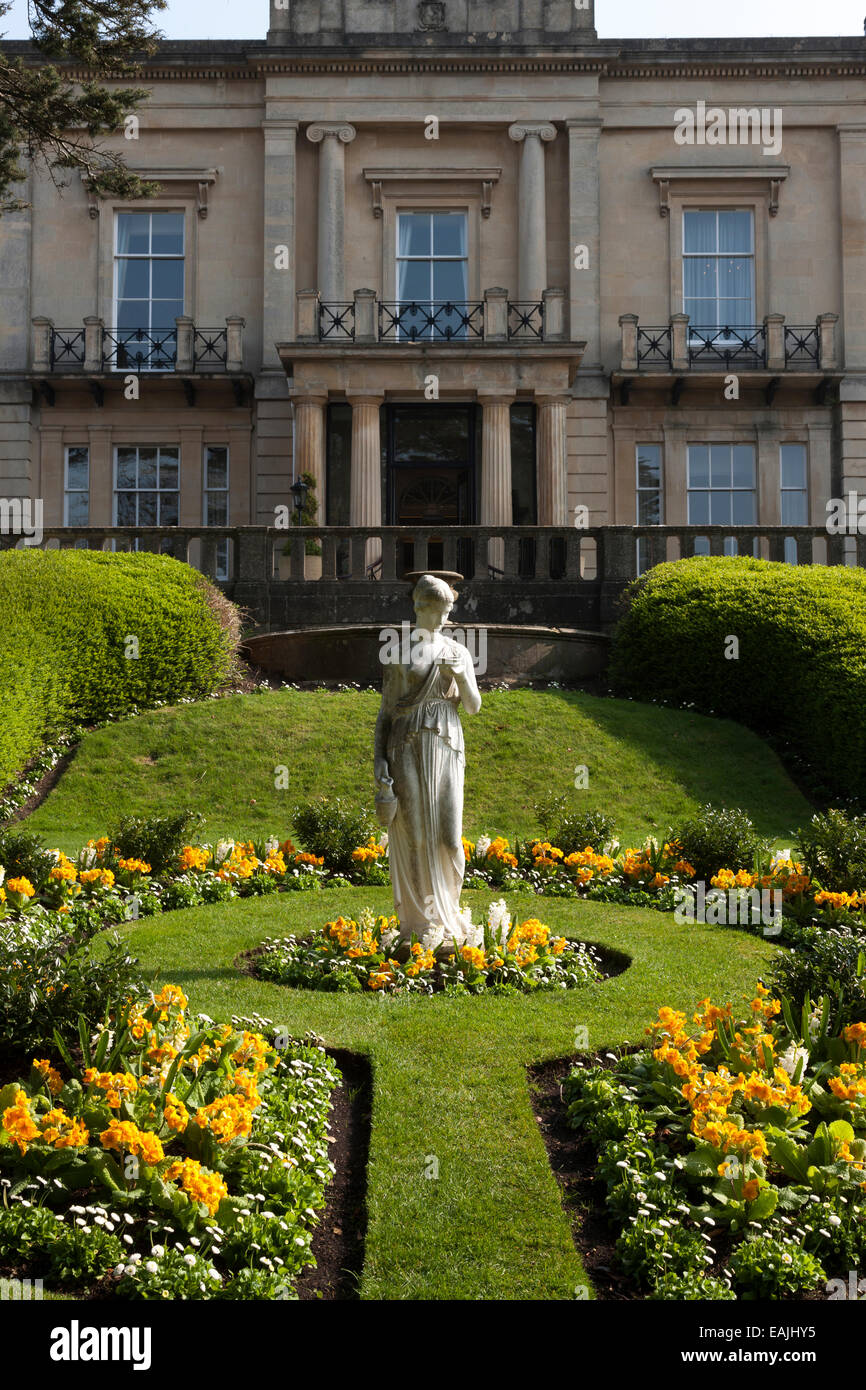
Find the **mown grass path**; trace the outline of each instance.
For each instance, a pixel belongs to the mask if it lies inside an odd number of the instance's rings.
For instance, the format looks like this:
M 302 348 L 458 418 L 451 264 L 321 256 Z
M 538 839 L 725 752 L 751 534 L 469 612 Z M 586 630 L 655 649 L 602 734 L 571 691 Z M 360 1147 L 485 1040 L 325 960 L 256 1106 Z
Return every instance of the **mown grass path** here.
M 516 998 L 382 998 L 291 990 L 244 975 L 233 965 L 237 954 L 257 945 L 264 937 L 311 931 L 339 913 L 355 916 L 364 904 L 383 912 L 391 907 L 388 890 L 357 889 L 281 895 L 167 914 L 126 928 L 145 969 L 184 987 L 194 1008 L 217 1018 L 257 1011 L 298 1035 L 311 1027 L 329 1044 L 368 1054 L 373 1068 L 373 1117 L 368 1182 L 369 1225 L 361 1294 L 365 1299 L 572 1299 L 588 1283 L 532 1111 L 525 1069 L 530 1064 L 575 1053 L 575 1028 L 587 1027 L 590 1051 L 639 1042 L 661 1003 L 689 1010 L 708 993 L 717 1003 L 750 991 L 776 950 L 767 941 L 727 927 L 677 926 L 668 913 L 517 895 L 508 904 L 521 919 L 535 914 L 559 932 L 626 952 L 633 962 L 624 973 L 585 990 Z M 467 893 L 477 920 L 491 899 Z

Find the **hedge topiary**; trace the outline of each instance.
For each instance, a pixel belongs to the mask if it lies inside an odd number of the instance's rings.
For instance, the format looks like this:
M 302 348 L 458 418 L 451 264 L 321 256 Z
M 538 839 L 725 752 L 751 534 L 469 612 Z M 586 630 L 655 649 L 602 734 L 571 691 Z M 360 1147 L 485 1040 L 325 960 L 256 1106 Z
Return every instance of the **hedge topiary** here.
M 231 671 L 239 634 L 237 611 L 193 568 L 170 557 L 146 553 L 119 554 L 78 550 L 11 549 L 0 552 L 0 788 L 4 787 L 50 735 L 77 723 L 93 722 L 140 707 L 208 695 L 220 686 Z
M 614 692 L 643 700 L 689 706 L 719 716 L 730 717 L 790 744 L 792 758 L 809 766 L 815 792 L 860 803 L 866 800 L 866 571 L 833 565 L 800 567 L 748 558 L 697 557 L 657 566 L 632 585 L 626 595 L 627 610 L 615 633 L 610 672 Z M 738 638 L 738 658 L 725 657 L 731 636 Z

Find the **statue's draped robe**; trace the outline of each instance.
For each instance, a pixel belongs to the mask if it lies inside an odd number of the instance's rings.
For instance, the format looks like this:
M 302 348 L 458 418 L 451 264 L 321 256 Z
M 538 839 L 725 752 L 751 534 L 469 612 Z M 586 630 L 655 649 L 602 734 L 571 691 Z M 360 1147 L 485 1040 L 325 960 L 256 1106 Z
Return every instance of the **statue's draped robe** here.
M 451 673 L 434 663 L 426 672 L 410 666 L 386 667 L 382 700 L 391 719 L 386 754 L 399 808 L 389 829 L 389 860 L 395 907 L 404 941 L 412 934 L 428 945 L 441 936 L 444 944 L 463 942 L 467 928 L 460 914 L 459 898 L 463 883 L 465 860 L 462 844 L 462 821 L 465 759 L 463 733 L 459 715 L 460 693 Z M 445 637 L 441 643 L 447 650 L 457 645 Z

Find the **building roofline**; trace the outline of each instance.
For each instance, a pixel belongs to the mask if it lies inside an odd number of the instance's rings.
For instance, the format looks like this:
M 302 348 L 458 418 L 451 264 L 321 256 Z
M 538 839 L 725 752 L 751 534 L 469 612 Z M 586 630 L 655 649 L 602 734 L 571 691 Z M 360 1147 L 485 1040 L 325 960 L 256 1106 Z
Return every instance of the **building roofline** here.
M 362 37 L 343 47 L 266 42 L 263 38 L 245 39 L 163 40 L 151 55 L 141 55 L 141 77 L 163 80 L 189 73 L 214 77 L 254 78 L 275 71 L 395 71 L 509 69 L 528 71 L 564 69 L 602 72 L 607 77 L 650 78 L 668 73 L 684 76 L 738 75 L 757 74 L 845 76 L 866 71 L 866 36 L 817 37 L 604 39 L 558 44 L 543 42 L 536 45 L 455 44 L 449 35 L 447 45 L 421 43 L 407 44 L 404 36 L 394 36 L 394 43 L 374 34 L 366 45 Z M 7 56 L 49 62 L 30 40 L 1 40 L 0 51 Z M 59 64 L 74 77 L 86 71 L 77 61 Z

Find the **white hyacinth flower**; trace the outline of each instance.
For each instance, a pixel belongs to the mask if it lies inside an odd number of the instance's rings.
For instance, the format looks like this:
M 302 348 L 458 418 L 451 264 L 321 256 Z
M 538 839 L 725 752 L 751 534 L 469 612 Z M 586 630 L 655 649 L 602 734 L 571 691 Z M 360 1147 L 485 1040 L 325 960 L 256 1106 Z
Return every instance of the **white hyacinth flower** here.
M 801 1060 L 803 1064 L 803 1075 L 808 1067 L 810 1055 L 807 1049 L 792 1043 L 778 1059 L 779 1066 L 787 1073 L 789 1077 L 793 1077 Z

